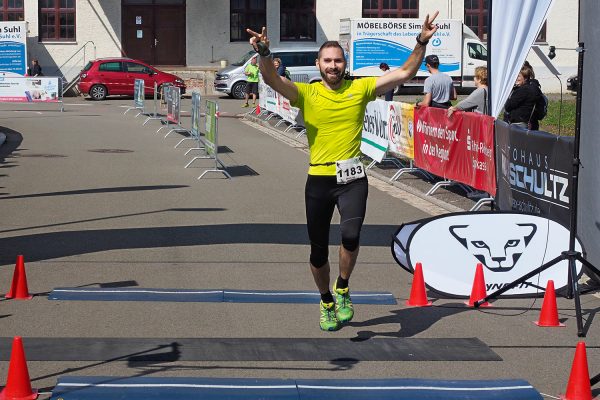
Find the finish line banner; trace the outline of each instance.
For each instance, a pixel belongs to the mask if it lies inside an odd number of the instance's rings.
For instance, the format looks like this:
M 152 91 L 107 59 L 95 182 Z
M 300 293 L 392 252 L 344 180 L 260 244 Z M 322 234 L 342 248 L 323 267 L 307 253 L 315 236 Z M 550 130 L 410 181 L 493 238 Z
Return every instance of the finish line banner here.
M 419 107 L 414 110 L 415 116 L 414 157 L 416 166 L 441 177 L 466 184 L 476 189 L 484 191 L 494 195 L 496 191 L 494 149 L 494 141 L 493 137 L 494 119 L 489 116 L 477 113 L 467 112 L 455 112 L 451 118 L 447 118 L 447 110 L 429 107 Z
M 498 168 L 497 172 L 498 190 L 496 196 L 497 207 L 502 210 L 513 210 L 549 218 L 561 224 L 566 227 L 570 227 L 570 203 L 572 179 L 572 162 L 574 151 L 574 138 L 554 135 L 544 132 L 527 130 L 496 120 L 496 153 Z

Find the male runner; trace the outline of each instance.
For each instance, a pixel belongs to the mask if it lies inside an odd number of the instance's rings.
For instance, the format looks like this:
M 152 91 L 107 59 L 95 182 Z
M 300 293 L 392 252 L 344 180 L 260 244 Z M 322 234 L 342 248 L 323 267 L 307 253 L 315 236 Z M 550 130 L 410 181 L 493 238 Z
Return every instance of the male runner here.
M 259 65 L 265 83 L 288 99 L 292 105 L 301 109 L 303 113 L 310 150 L 310 158 L 305 193 L 307 227 L 311 245 L 310 266 L 317 288 L 321 294 L 320 311 L 320 329 L 333 332 L 353 318 L 354 312 L 348 286 L 348 282 L 358 256 L 360 231 L 365 217 L 368 185 L 364 167 L 359 158 L 363 120 L 367 103 L 413 77 L 421 65 L 425 52 L 426 45 L 437 29 L 433 23 L 438 13 L 431 18 L 427 15 L 413 51 L 403 66 L 378 78 L 372 77 L 354 80 L 344 80 L 346 62 L 342 48 L 337 41 L 326 41 L 320 48 L 316 62 L 323 80 L 315 84 L 296 83 L 277 75 L 269 49 L 269 41 L 265 28 L 259 33 L 246 29 L 251 36 L 250 43 L 261 57 Z M 330 292 L 330 267 L 328 259 L 329 231 L 335 205 L 340 213 L 342 244 L 339 249 L 339 275 Z

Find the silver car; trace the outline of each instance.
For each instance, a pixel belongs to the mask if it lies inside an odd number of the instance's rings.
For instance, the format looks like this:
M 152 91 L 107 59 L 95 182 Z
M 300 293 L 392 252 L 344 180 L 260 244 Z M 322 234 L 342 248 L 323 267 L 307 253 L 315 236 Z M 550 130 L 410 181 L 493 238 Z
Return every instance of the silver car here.
M 309 48 L 305 47 L 301 48 L 296 47 L 294 48 L 276 48 L 270 49 L 275 58 L 280 58 L 290 74 L 291 80 L 297 82 L 303 82 L 310 83 L 321 80 L 320 73 L 315 63 L 318 53 L 318 47 L 313 47 Z M 218 71 L 215 78 L 214 87 L 216 91 L 228 94 L 230 96 L 237 99 L 243 99 L 246 82 L 246 77 L 244 71 L 250 60 L 257 53 L 251 50 L 247 53 L 238 61 L 225 68 Z

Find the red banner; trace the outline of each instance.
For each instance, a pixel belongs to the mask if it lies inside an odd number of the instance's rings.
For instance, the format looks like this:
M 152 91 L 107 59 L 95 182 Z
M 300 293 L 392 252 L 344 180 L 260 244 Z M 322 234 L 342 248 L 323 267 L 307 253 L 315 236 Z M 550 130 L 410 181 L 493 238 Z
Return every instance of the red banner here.
M 447 110 L 443 109 L 427 107 L 415 108 L 414 160 L 415 165 L 438 176 L 466 184 L 476 189 L 495 195 L 496 191 L 493 128 L 494 124 L 494 117 L 472 112 L 454 112 L 451 118 L 447 118 Z

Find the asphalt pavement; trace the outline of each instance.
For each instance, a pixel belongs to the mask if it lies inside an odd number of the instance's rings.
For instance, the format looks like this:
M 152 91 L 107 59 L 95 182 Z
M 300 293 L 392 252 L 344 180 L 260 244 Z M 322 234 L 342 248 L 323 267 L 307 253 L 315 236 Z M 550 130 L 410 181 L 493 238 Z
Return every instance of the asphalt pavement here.
M 0 104 L 0 131 L 8 136 L 0 151 L 0 290 L 8 290 L 17 254 L 24 256 L 32 300 L 0 300 L 0 338 L 23 337 L 25 346 L 50 339 L 75 348 L 83 342 L 95 350 L 94 343 L 118 343 L 106 357 L 51 359 L 27 362 L 33 386 L 47 393 L 61 376 L 118 376 L 325 379 L 333 378 L 526 379 L 541 393 L 556 396 L 565 391 L 577 338 L 573 300 L 557 299 L 566 328 L 540 328 L 531 322 L 538 317 L 542 299 L 515 299 L 495 301 L 493 309 L 470 310 L 458 299 L 442 299 L 432 295 L 434 308 L 410 308 L 404 304 L 410 292 L 411 276 L 394 262 L 390 248 L 392 234 L 402 223 L 467 207 L 474 199 L 432 200 L 388 183 L 382 170 L 370 177 L 370 192 L 359 260 L 350 284 L 352 290 L 393 293 L 397 305 L 357 305 L 355 319 L 338 332 L 320 332 L 317 304 L 278 304 L 210 302 L 70 301 L 48 300 L 48 293 L 58 287 L 269 290 L 274 291 L 315 291 L 308 267 L 309 244 L 305 228 L 303 192 L 307 168 L 306 146 L 293 136 L 242 116 L 241 101 L 212 96 L 220 105 L 219 133 L 220 157 L 233 179 L 212 172 L 199 181 L 198 176 L 215 162 L 201 159 L 184 169 L 193 156 L 184 154 L 194 141 L 187 141 L 173 148 L 184 137 L 175 131 L 165 139 L 166 129 L 155 119 L 143 126 L 144 117 L 125 111 L 134 101 L 128 97 L 96 102 L 81 98 L 66 98 L 64 113 L 46 104 Z M 416 344 L 418 339 L 442 340 L 475 338 L 499 357 L 485 361 L 464 360 L 408 361 L 399 354 L 383 361 L 361 356 L 301 359 L 306 349 L 300 343 L 335 339 L 352 354 L 355 344 L 377 347 L 383 339 Z M 217 343 L 223 339 L 257 341 L 284 340 L 299 355 L 295 360 L 257 351 L 250 360 L 223 357 L 213 360 L 200 356 L 186 358 L 172 348 L 177 339 Z M 587 329 L 586 341 L 590 375 L 600 374 L 600 331 L 595 313 L 600 309 L 600 298 L 592 292 L 581 297 Z M 332 276 L 336 276 L 339 219 L 336 214 L 331 234 Z M 190 99 L 183 99 L 182 127 L 189 127 Z M 7 353 L 0 355 L 0 382 L 4 382 L 8 368 Z M 156 344 L 163 345 L 164 357 L 152 356 Z

